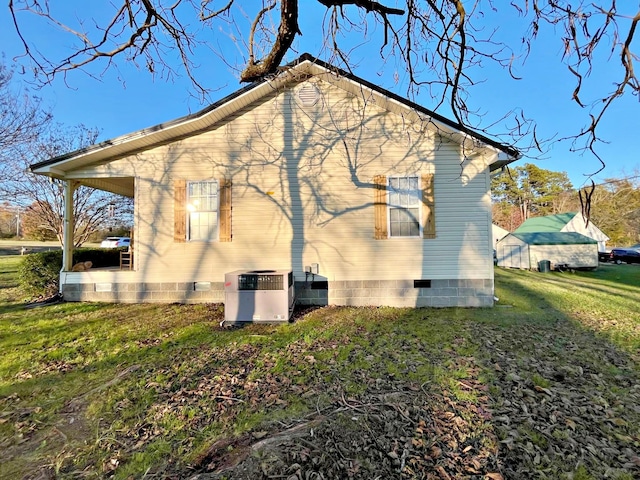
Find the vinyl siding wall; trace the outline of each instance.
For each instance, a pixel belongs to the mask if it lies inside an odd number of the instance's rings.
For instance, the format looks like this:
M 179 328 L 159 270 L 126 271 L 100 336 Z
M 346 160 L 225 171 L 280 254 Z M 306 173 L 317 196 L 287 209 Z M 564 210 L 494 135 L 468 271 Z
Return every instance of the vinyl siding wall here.
M 304 266 L 319 263 L 319 280 L 338 281 L 437 279 L 447 280 L 476 279 L 488 281 L 492 292 L 493 280 L 488 158 L 478 155 L 463 162 L 460 145 L 446 140 L 425 123 L 412 123 L 404 116 L 378 108 L 373 97 L 345 92 L 327 80 L 310 80 L 322 92 L 315 106 L 303 106 L 296 93 L 307 81 L 290 90 L 276 91 L 224 121 L 211 131 L 110 163 L 76 172 L 75 176 L 135 177 L 135 282 L 222 282 L 225 272 L 241 269 L 293 269 L 297 279 L 305 279 Z M 436 239 L 408 238 L 374 239 L 374 175 L 419 175 L 425 173 L 435 174 Z M 232 180 L 232 242 L 174 242 L 174 179 L 192 181 L 225 178 Z
M 549 260 L 552 266 L 560 264 L 568 265 L 571 268 L 596 268 L 598 265 L 598 253 L 597 244 L 580 244 L 576 245 L 540 245 L 530 246 L 530 260 L 532 268 L 537 268 L 539 260 Z

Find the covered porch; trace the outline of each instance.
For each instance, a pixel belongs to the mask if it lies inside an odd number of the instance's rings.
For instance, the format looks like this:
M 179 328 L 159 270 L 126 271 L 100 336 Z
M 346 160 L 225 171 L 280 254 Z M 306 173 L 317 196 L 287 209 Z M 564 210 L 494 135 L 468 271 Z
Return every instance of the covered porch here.
M 65 205 L 63 257 L 63 265 L 60 274 L 60 292 L 66 301 L 97 301 L 121 303 L 187 303 L 220 302 L 224 301 L 224 292 L 223 283 L 205 281 L 195 282 L 178 281 L 174 282 L 159 281 L 145 270 L 136 251 L 138 247 L 139 227 L 138 204 L 134 201 L 133 227 L 131 233 L 130 264 L 106 267 L 92 268 L 82 271 L 73 271 L 73 257 L 74 247 L 73 238 L 74 212 L 77 206 L 73 204 L 74 192 L 79 186 L 84 185 L 135 199 L 136 182 L 134 177 L 87 178 L 69 173 L 65 178 Z
M 74 249 L 75 213 L 83 206 L 74 204 L 74 193 L 81 186 L 89 187 L 134 199 L 135 189 L 135 177 L 105 178 L 83 177 L 76 174 L 56 169 L 49 174 L 65 182 L 64 195 L 64 213 L 63 236 L 63 257 L 60 282 L 61 294 L 64 281 L 71 274 L 70 280 L 77 280 L 92 271 L 95 274 L 108 275 L 122 271 L 130 276 L 135 270 L 134 242 L 136 226 L 136 205 L 134 201 L 133 225 L 131 232 L 131 244 L 127 252 L 121 252 L 120 259 L 120 265 L 111 267 L 104 267 L 79 271 L 75 271 L 73 257 Z

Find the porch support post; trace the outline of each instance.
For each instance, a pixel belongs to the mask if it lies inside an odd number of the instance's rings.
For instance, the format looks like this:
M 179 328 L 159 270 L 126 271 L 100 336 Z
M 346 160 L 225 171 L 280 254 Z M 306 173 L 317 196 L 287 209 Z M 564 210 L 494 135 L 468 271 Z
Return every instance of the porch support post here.
M 74 193 L 77 187 L 78 181 L 68 180 L 65 182 L 64 195 L 64 211 L 63 234 L 63 253 L 62 272 L 71 271 L 72 269 L 74 243 L 73 239 L 74 223 L 74 208 L 73 201 Z

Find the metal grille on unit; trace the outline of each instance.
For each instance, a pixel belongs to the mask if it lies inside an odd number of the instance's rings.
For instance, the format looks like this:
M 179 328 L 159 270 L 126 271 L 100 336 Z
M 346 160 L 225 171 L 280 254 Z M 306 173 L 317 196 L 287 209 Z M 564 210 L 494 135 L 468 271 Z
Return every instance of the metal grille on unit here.
M 292 270 L 240 270 L 225 274 L 225 319 L 223 323 L 230 324 L 245 322 L 284 322 L 289 321 L 295 304 L 294 279 Z
M 298 97 L 302 105 L 308 107 L 314 106 L 318 101 L 320 97 L 320 93 L 318 89 L 315 85 L 310 84 L 306 84 L 298 90 Z

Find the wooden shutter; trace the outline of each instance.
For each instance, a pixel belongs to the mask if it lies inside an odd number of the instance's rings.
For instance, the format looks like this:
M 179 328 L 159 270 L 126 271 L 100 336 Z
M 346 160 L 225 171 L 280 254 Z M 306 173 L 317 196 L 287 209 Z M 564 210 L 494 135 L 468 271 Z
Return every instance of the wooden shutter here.
M 221 178 L 219 181 L 220 208 L 219 217 L 219 242 L 232 242 L 232 185 L 231 180 Z
M 435 213 L 434 188 L 434 174 L 423 174 L 421 178 L 422 184 L 422 208 L 423 212 L 422 216 L 423 226 L 423 238 L 428 239 L 432 239 L 436 238 Z
M 373 178 L 374 184 L 374 214 L 375 218 L 374 237 L 376 239 L 388 239 L 387 224 L 387 205 L 386 201 L 387 189 L 387 178 L 383 175 L 378 175 Z
M 186 242 L 186 195 L 187 197 L 186 188 L 186 180 L 174 180 L 174 242 Z

